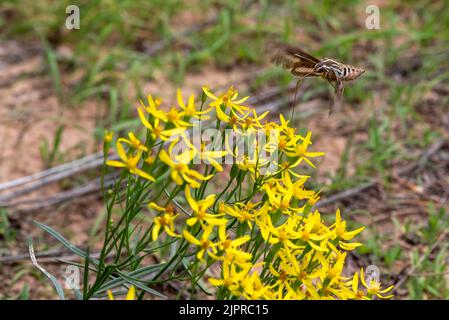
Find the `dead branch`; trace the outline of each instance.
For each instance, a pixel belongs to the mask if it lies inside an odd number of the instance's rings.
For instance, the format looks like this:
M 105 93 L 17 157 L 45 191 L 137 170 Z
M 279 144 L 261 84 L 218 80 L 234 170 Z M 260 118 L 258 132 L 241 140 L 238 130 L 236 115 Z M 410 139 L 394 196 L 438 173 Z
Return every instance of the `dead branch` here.
M 75 173 L 79 172 L 78 169 L 83 170 L 84 166 L 90 162 L 95 161 L 99 159 L 103 159 L 103 152 L 99 152 L 94 154 L 75 160 L 71 162 L 60 165 L 28 176 L 20 178 L 0 184 L 0 191 L 12 188 L 36 181 L 41 180 L 49 176 L 70 170 L 75 170 L 71 173 Z
M 71 164 L 64 171 L 60 171 L 62 165 L 54 168 L 59 170 L 56 170 L 54 172 L 42 177 L 34 182 L 25 187 L 9 193 L 2 196 L 0 196 L 0 206 L 5 206 L 5 203 L 10 200 L 15 198 L 21 195 L 29 193 L 46 185 L 51 183 L 60 181 L 61 180 L 88 170 L 98 168 L 103 164 L 104 160 L 102 154 L 101 157 L 96 159 L 90 156 L 68 163 Z M 25 184 L 19 180 L 19 184 L 16 183 L 15 186 Z M 111 156 L 110 158 L 115 160 L 118 158 L 115 156 Z

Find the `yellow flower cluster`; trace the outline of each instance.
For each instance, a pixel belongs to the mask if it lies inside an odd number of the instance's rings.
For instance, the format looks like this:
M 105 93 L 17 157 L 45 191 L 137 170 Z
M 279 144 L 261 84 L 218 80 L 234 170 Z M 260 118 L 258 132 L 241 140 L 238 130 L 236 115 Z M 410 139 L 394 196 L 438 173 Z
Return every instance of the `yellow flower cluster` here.
M 276 299 L 353 299 L 390 298 L 387 294 L 393 287 L 382 289 L 381 284 L 374 280 L 366 282 L 363 270 L 352 275 L 345 275 L 344 267 L 347 251 L 353 250 L 362 244 L 350 241 L 362 231 L 363 227 L 350 232 L 338 209 L 333 224 L 327 226 L 320 213 L 312 208 L 319 199 L 318 193 L 305 187 L 309 177 L 298 172 L 303 164 L 315 169 L 312 159 L 325 153 L 307 151 L 311 144 L 311 131 L 301 136 L 281 114 L 279 122 L 267 121 L 268 111 L 259 116 L 255 109 L 242 105 L 248 97 L 238 99 L 238 92 L 232 87 L 222 95 L 215 95 L 207 88 L 203 88 L 203 103 L 198 110 L 193 94 L 185 104 L 180 89 L 177 95 L 179 107 L 161 108 L 161 102 L 148 95 L 148 103 L 138 108 L 139 119 L 146 130 L 146 139 L 143 143 L 131 132 L 128 137 L 117 139 L 117 151 L 121 161 L 109 160 L 106 165 L 126 168 L 132 175 L 136 175 L 152 183 L 167 173 L 174 185 L 173 192 L 182 190 L 187 208 L 174 200 L 176 193 L 163 204 L 161 199 L 151 199 L 149 207 L 158 213 L 153 219 L 152 240 L 157 241 L 167 237 L 189 243 L 196 262 L 206 268 L 215 263 L 221 264 L 221 276 L 208 278 L 210 283 L 217 288 L 217 298 Z M 209 121 L 216 119 L 216 128 L 222 133 L 229 128 L 251 151 L 245 152 L 240 145 L 234 147 L 226 136 L 218 149 L 210 150 L 203 140 L 198 147 L 188 139 L 188 131 L 196 126 L 193 120 Z M 212 189 L 215 178 L 228 182 L 226 187 Z M 253 138 L 256 132 L 264 132 L 267 139 L 263 143 Z M 233 162 L 230 168 L 222 166 L 224 156 L 230 156 Z M 207 98 L 212 100 L 207 108 L 202 108 Z M 186 215 L 186 219 L 180 219 L 179 209 Z M 180 151 L 179 144 L 187 146 Z M 215 118 L 210 115 L 215 111 Z

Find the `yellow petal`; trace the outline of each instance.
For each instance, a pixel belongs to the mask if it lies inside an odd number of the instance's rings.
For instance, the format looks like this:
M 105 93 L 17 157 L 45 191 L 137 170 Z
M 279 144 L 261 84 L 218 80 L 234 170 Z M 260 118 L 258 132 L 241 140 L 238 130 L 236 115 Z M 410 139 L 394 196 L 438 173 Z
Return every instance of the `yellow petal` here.
M 193 211 L 197 212 L 199 211 L 199 207 L 197 202 L 193 199 L 191 195 L 190 188 L 187 186 L 186 185 L 185 192 L 186 198 L 190 206 L 193 210 Z
M 368 288 L 368 287 L 365 281 L 364 271 L 362 267 L 361 269 L 360 274 L 360 279 L 363 285 L 367 288 Z
M 148 180 L 153 182 L 156 181 L 154 177 L 153 177 L 149 174 L 140 169 L 135 169 L 136 174 Z
M 188 226 L 192 226 L 197 223 L 198 219 L 195 217 L 190 217 L 192 218 L 188 218 L 186 221 L 186 223 Z
M 184 110 L 186 107 L 182 99 L 182 93 L 181 89 L 177 89 L 177 99 L 179 106 L 181 106 Z
M 188 102 L 188 104 L 187 108 L 190 109 L 194 109 L 194 95 L 192 95 L 194 94 L 190 95 Z
M 220 279 L 210 278 L 208 280 L 211 284 L 215 286 L 219 286 L 223 285 L 223 280 Z
M 207 198 L 202 201 L 202 204 L 204 208 L 208 208 L 212 206 L 214 204 L 216 196 L 214 195 L 216 194 L 212 194 L 207 197 Z
M 165 149 L 162 149 L 159 155 L 160 160 L 162 161 L 169 166 L 172 167 L 175 165 L 174 163 L 168 155 Z
M 129 289 L 128 294 L 127 292 L 126 300 L 135 300 L 135 287 L 132 285 Z
M 352 286 L 353 291 L 356 292 L 357 292 L 358 288 L 358 273 L 356 272 L 353 277 Z
M 116 167 L 126 167 L 126 164 L 123 163 L 119 161 L 113 160 L 108 160 L 107 162 L 106 160 L 106 165 Z
M 314 249 L 321 252 L 325 252 L 328 250 L 326 249 L 325 249 L 317 245 L 311 241 L 308 241 L 309 245 Z
M 152 240 L 155 241 L 156 241 L 159 233 L 160 227 L 160 226 L 161 225 L 157 224 L 153 226 L 152 233 Z
M 215 95 L 210 92 L 209 88 L 205 87 L 203 87 L 203 92 L 210 98 L 214 100 L 217 100 L 218 99 Z
M 225 114 L 222 110 L 220 106 L 217 106 L 216 109 L 217 116 L 221 121 L 225 122 L 229 122 L 230 120 L 229 116 Z
M 195 245 L 199 246 L 201 244 L 199 240 L 198 240 L 186 230 L 184 230 L 183 233 L 184 238 L 189 242 Z
M 223 218 L 224 219 L 218 218 L 208 218 L 207 221 L 210 225 L 218 226 L 219 225 L 223 225 L 227 223 L 227 220 Z
M 232 244 L 236 246 L 236 247 L 242 245 L 244 243 L 245 243 L 250 240 L 251 237 L 248 235 L 241 237 L 232 241 Z
M 233 103 L 238 104 L 240 104 L 246 101 L 249 97 L 250 96 L 245 96 L 247 97 L 242 98 L 239 100 L 233 102 Z
M 149 130 L 153 132 L 154 131 L 153 127 L 148 121 L 146 118 L 145 114 L 143 112 L 140 108 L 137 109 L 139 117 L 143 125 L 149 129 Z
M 127 158 L 126 153 L 123 147 L 120 142 L 117 142 L 116 147 L 117 147 L 117 151 L 120 158 L 125 162 L 127 162 Z
M 167 210 L 165 208 L 160 206 L 153 202 L 152 201 L 149 205 L 149 207 L 159 211 L 163 211 Z

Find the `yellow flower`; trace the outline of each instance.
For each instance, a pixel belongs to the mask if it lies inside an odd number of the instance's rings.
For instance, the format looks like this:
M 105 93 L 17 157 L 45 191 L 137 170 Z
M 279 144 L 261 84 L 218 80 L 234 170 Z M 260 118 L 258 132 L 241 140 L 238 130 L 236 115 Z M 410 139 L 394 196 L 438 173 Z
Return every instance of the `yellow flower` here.
M 244 171 L 248 171 L 252 174 L 254 181 L 260 176 L 262 168 L 266 168 L 270 164 L 267 158 L 263 157 L 263 153 L 259 152 L 257 145 L 253 150 L 249 149 L 250 150 L 246 150 L 244 145 L 241 152 L 236 145 L 234 154 L 232 150 L 228 139 L 225 140 L 227 150 L 235 159 L 236 164 L 239 169 Z M 263 174 L 269 174 L 268 170 Z
M 270 292 L 271 288 L 270 286 L 264 284 L 260 278 L 258 272 L 254 272 L 249 276 L 245 277 L 242 282 L 243 290 L 243 295 L 246 299 L 250 300 L 271 299 L 273 294 Z
M 249 241 L 252 238 L 248 235 L 246 235 L 239 238 L 233 240 L 229 238 L 227 233 L 226 232 L 226 225 L 220 225 L 219 228 L 219 238 L 220 240 L 219 245 L 219 249 L 225 251 L 232 248 L 236 248 Z
M 304 137 L 300 135 L 296 134 L 296 128 L 294 127 L 290 127 L 289 125 L 289 121 L 285 120 L 284 116 L 280 113 L 280 120 L 281 124 L 279 126 L 279 131 L 280 129 L 282 133 L 284 133 L 289 145 L 293 146 L 297 145 L 299 140 L 303 141 L 307 140 L 307 137 Z M 312 143 L 309 140 L 308 144 Z
M 194 169 L 190 169 L 185 160 L 190 159 L 194 156 L 189 149 L 179 156 L 177 160 L 183 160 L 174 162 L 170 157 L 168 153 L 164 149 L 160 152 L 159 156 L 160 160 L 170 167 L 170 176 L 174 182 L 178 185 L 183 185 L 184 181 L 188 184 L 193 188 L 198 188 L 201 184 L 198 182 L 208 180 L 214 176 L 212 175 L 204 176 L 200 173 Z
M 311 251 L 304 255 L 304 250 L 292 250 L 288 247 L 284 247 L 279 251 L 278 255 L 280 259 L 280 269 L 285 271 L 289 277 L 293 277 L 292 281 L 293 280 L 297 280 L 304 281 L 305 279 L 310 277 L 310 272 L 307 272 L 312 262 L 312 257 L 316 257 L 315 251 Z M 297 254 L 301 254 L 302 259 L 298 262 Z M 293 254 L 294 251 L 296 254 Z M 274 271 L 270 269 L 273 272 Z
M 315 213 L 310 213 L 305 220 L 304 225 L 299 232 L 301 239 L 308 243 L 312 248 L 318 251 L 323 252 L 328 251 L 325 245 L 323 244 L 327 244 L 327 242 L 322 242 L 330 235 L 327 233 L 323 233 L 322 230 L 320 215 L 318 211 L 313 212 Z M 314 241 L 318 241 L 322 244 L 319 247 Z
M 248 264 L 252 258 L 252 254 L 239 249 L 237 248 L 251 239 L 251 237 L 247 235 L 233 240 L 228 237 L 228 234 L 226 234 L 226 225 L 218 225 L 219 231 L 219 237 L 218 248 L 223 256 L 218 256 L 211 253 L 209 254 L 216 260 L 220 260 L 225 262 L 223 263 L 234 263 L 242 267 Z
M 342 221 L 340 211 L 341 210 L 337 209 L 336 214 L 336 221 L 334 225 L 333 235 L 333 239 L 337 238 L 340 239 L 339 244 L 342 249 L 347 250 L 347 251 L 352 250 L 362 245 L 361 243 L 348 243 L 340 240 L 350 240 L 354 238 L 354 237 L 365 229 L 365 227 L 361 227 L 353 231 L 346 231 L 346 221 Z
M 242 266 L 243 266 L 249 263 L 253 257 L 252 254 L 242 250 L 234 247 L 230 247 L 224 251 L 222 256 L 218 256 L 216 255 L 210 254 L 215 260 L 219 260 L 225 262 L 231 262 L 237 265 Z M 220 241 L 219 246 L 221 243 Z M 240 237 L 239 240 L 240 242 Z
M 224 208 L 225 213 L 236 218 L 241 223 L 246 223 L 251 230 L 253 226 L 253 223 L 257 217 L 264 214 L 269 208 L 265 205 L 259 209 L 255 209 L 257 204 L 249 203 L 243 203 L 239 202 L 232 206 L 225 205 Z
M 156 158 L 153 154 L 152 156 L 152 152 L 151 149 L 148 155 L 147 153 L 147 156 L 144 161 L 145 163 L 149 165 L 153 164 L 156 159 Z
M 316 255 L 315 251 L 310 251 L 304 255 L 302 250 L 290 250 L 287 246 L 279 250 L 278 255 L 280 262 L 276 269 L 271 263 L 269 269 L 272 275 L 274 275 L 277 279 L 274 286 L 277 290 L 276 299 L 304 299 L 309 296 L 315 299 L 320 299 L 317 289 L 313 282 L 317 283 L 312 277 L 310 267 L 317 260 L 312 260 Z M 296 256 L 301 255 L 301 259 L 299 262 Z M 300 283 L 301 284 L 297 289 L 293 289 Z
M 306 176 L 296 173 L 293 169 L 299 166 L 303 160 L 299 158 L 295 160 L 297 161 L 291 161 L 291 159 L 286 160 L 281 163 L 277 163 L 275 160 L 274 163 L 278 165 L 279 170 L 274 174 L 281 173 L 282 178 L 288 182 L 287 180 L 290 179 L 290 174 L 295 177 L 299 179 L 307 179 L 305 180 L 300 180 L 303 184 L 309 177 L 310 176 Z M 284 176 L 288 175 L 288 177 L 287 178 Z
M 316 273 L 312 275 L 312 277 L 319 276 L 322 282 L 327 284 L 325 286 L 331 286 L 335 283 L 340 281 L 343 279 L 341 276 L 343 269 L 346 256 L 346 253 L 334 252 L 331 254 L 336 255 L 335 262 L 333 258 L 330 262 L 330 260 L 322 255 L 323 254 L 318 254 L 318 256 L 322 266 Z
M 223 225 L 227 223 L 227 220 L 223 218 L 219 218 L 221 215 L 214 215 L 206 212 L 214 204 L 216 196 L 213 194 L 208 196 L 206 199 L 197 201 L 193 199 L 191 195 L 189 186 L 186 186 L 185 191 L 185 195 L 188 202 L 193 211 L 193 216 L 186 221 L 187 225 L 192 226 L 199 222 L 204 228 L 204 223 L 211 225 Z
M 221 165 L 216 159 L 226 156 L 227 152 L 228 151 L 209 151 L 203 143 L 201 143 L 201 148 L 198 153 L 198 157 L 204 162 L 207 164 L 211 164 L 218 172 L 222 172 L 223 171 L 223 167 Z
M 261 167 L 267 164 L 267 160 L 265 159 L 250 157 L 247 155 L 242 155 L 244 156 L 239 156 L 236 160 L 237 165 L 239 169 L 244 171 L 248 171 L 257 176 L 258 176 L 257 173 L 259 173 Z
M 139 117 L 142 123 L 150 132 L 151 136 L 154 140 L 161 139 L 162 141 L 166 141 L 170 138 L 174 136 L 180 136 L 185 132 L 185 128 L 180 128 L 166 129 L 160 124 L 160 120 L 159 118 L 155 118 L 153 124 L 150 123 L 145 116 L 144 112 L 140 109 L 136 110 L 138 111 Z
M 248 273 L 251 268 L 251 264 L 247 264 L 242 267 L 242 266 L 237 267 L 237 265 L 230 262 L 224 262 L 222 268 L 222 278 L 209 278 L 208 281 L 213 285 L 218 287 L 221 286 L 225 288 L 230 291 L 233 295 L 237 296 L 241 296 L 241 284 L 242 280 L 246 277 Z
M 286 189 L 280 189 L 279 187 L 275 189 L 268 186 L 267 185 L 264 189 L 266 193 L 268 196 L 268 200 L 271 205 L 276 209 L 280 209 L 285 211 L 289 209 L 290 209 L 290 203 L 292 199 L 294 192 L 295 189 L 291 186 L 285 190 Z M 292 210 L 296 210 L 295 208 L 291 208 Z M 281 190 L 281 192 L 277 191 Z
M 282 300 L 280 299 L 285 299 L 284 290 L 296 292 L 290 287 L 289 282 L 289 276 L 285 270 L 275 270 L 271 263 L 270 265 L 269 263 L 269 269 L 272 275 L 276 277 L 277 279 L 274 284 L 273 288 L 277 288 L 276 292 L 277 292 L 275 299 Z M 294 299 L 297 300 L 297 298 Z
M 105 130 L 104 134 L 104 138 L 105 142 L 109 143 L 110 142 L 114 139 L 113 138 L 114 132 L 113 131 Z
M 188 164 L 192 159 L 195 154 L 195 150 L 187 150 L 183 153 L 175 157 L 174 161 L 169 155 L 165 149 L 162 149 L 159 155 L 160 160 L 166 164 L 170 167 L 170 175 L 172 179 L 176 184 L 181 185 L 185 182 L 193 188 L 197 188 L 201 185 L 198 181 L 205 181 L 211 179 L 213 175 L 204 176 L 197 171 L 189 168 Z M 172 143 L 169 149 L 171 155 L 174 145 Z
M 191 126 L 193 125 L 181 119 L 183 118 L 185 114 L 184 112 L 180 112 L 177 108 L 173 107 L 166 113 L 166 119 L 165 117 L 164 121 L 172 123 L 177 127 L 180 128 L 185 128 Z
M 237 117 L 236 112 L 243 115 L 248 108 L 240 105 L 250 97 L 245 97 L 239 100 L 236 100 L 238 96 L 238 92 L 231 86 L 226 93 L 222 94 L 217 97 L 214 94 L 210 92 L 209 88 L 203 86 L 203 90 L 206 95 L 214 101 L 209 105 L 215 108 L 218 117 L 221 121 L 226 122 L 230 122 L 231 118 L 223 111 L 222 107 L 230 109 L 230 112 Z
M 129 290 L 126 296 L 125 300 L 135 300 L 135 287 L 132 285 L 129 289 Z M 115 300 L 111 290 L 107 290 L 108 296 L 110 301 L 111 300 Z
M 178 214 L 175 214 L 175 210 L 174 210 L 173 206 L 169 205 L 164 208 L 160 206 L 153 202 L 149 204 L 149 207 L 161 212 L 163 212 L 163 215 L 154 217 L 154 225 L 152 231 L 152 240 L 155 241 L 157 240 L 160 230 L 163 229 L 169 236 L 174 237 L 180 237 L 180 235 L 176 234 L 174 225 L 174 221 Z
M 280 126 L 276 124 L 273 124 L 273 122 L 269 122 L 264 125 L 264 129 L 268 135 L 272 138 L 268 145 L 266 146 L 267 150 L 273 151 L 274 150 L 279 150 L 285 153 L 287 149 L 294 148 L 298 143 L 298 139 L 299 141 L 302 137 L 295 134 L 295 128 L 288 128 L 286 124 Z M 280 114 L 281 120 L 285 118 Z
M 353 279 L 347 284 L 351 285 L 352 289 L 353 297 L 351 298 L 358 300 L 370 300 L 370 298 L 366 296 L 365 292 L 363 290 L 359 290 L 359 276 L 357 272 L 353 275 Z
M 189 117 L 201 118 L 201 114 L 202 115 L 210 111 L 211 110 L 201 111 L 196 111 L 194 104 L 194 97 L 192 94 L 190 97 L 187 105 L 185 105 L 182 98 L 182 94 L 180 89 L 177 89 L 177 95 L 178 103 L 181 109 L 180 111 L 177 107 L 172 107 L 168 112 L 158 109 L 158 106 L 151 96 L 148 97 L 149 106 L 146 106 L 141 102 L 143 109 L 149 113 L 156 119 L 164 122 L 168 122 L 173 123 L 176 127 L 181 128 L 185 128 L 193 125 L 183 120 L 183 118 L 191 118 Z
M 307 158 L 312 158 L 322 156 L 326 153 L 322 152 L 308 152 L 307 149 L 309 145 L 310 144 L 311 144 L 310 138 L 311 140 L 311 132 L 309 131 L 303 142 L 301 144 L 297 144 L 293 147 L 287 148 L 285 153 L 289 156 L 292 157 L 299 157 L 298 161 L 300 162 L 304 161 L 308 163 L 311 167 L 315 168 L 315 165 Z
M 281 190 L 285 188 L 285 189 L 290 190 L 288 189 L 293 189 L 293 196 L 299 200 L 315 198 L 317 195 L 314 191 L 308 190 L 304 188 L 304 184 L 305 184 L 309 177 L 310 176 L 293 176 L 299 179 L 294 182 L 293 182 L 288 171 L 287 171 L 283 173 L 283 177 L 282 181 L 284 185 L 284 187 L 282 187 L 279 182 L 278 185 L 278 189 Z M 300 211 L 302 210 L 297 210 Z
M 209 238 L 213 230 L 213 226 L 208 226 L 204 228 L 203 229 L 203 233 L 200 239 L 195 238 L 191 233 L 186 230 L 183 231 L 183 235 L 186 240 L 191 243 L 199 247 L 199 250 L 196 256 L 198 260 L 203 261 L 204 261 L 204 257 L 205 253 L 210 252 L 216 253 L 217 249 L 216 248 L 217 244 L 212 242 Z
M 269 111 L 267 111 L 260 115 L 257 115 L 256 110 L 252 110 L 253 116 L 250 116 L 250 112 L 249 112 L 242 117 L 239 117 L 235 116 L 235 120 L 233 124 L 233 128 L 236 132 L 240 133 L 244 133 L 248 130 L 250 131 L 255 129 L 259 129 L 263 127 L 262 123 L 261 125 L 261 120 L 265 118 L 269 113 Z M 243 131 L 239 130 L 238 126 L 241 126 L 240 127 Z
M 166 116 L 165 117 L 165 112 L 161 110 L 158 108 L 162 102 L 160 98 L 155 99 L 150 95 L 148 95 L 147 98 L 148 105 L 144 105 L 146 104 L 141 100 L 140 101 L 141 105 L 143 108 L 145 110 L 156 118 L 160 120 L 164 119 Z
M 135 150 L 139 150 L 147 152 L 148 150 L 148 148 L 135 136 L 133 132 L 129 132 L 128 135 L 129 139 L 122 138 L 118 139 L 119 142 L 123 142 L 132 146 Z
M 266 226 L 266 228 L 261 227 L 261 233 L 265 240 L 272 244 L 281 243 L 287 248 L 298 249 L 304 248 L 304 246 L 298 245 L 293 242 L 301 238 L 301 234 L 295 230 L 297 223 L 296 219 L 289 218 L 288 220 L 278 227 L 274 227 L 272 223 L 269 215 L 267 215 L 264 223 Z
M 211 109 L 206 110 L 204 111 L 200 111 L 195 108 L 195 103 L 193 94 L 189 97 L 187 105 L 184 102 L 182 97 L 182 93 L 181 89 L 177 89 L 177 100 L 179 105 L 183 110 L 183 114 L 187 117 L 194 117 L 198 119 L 206 120 L 209 118 L 206 116 L 202 116 L 205 114 L 211 111 Z
M 301 164 L 305 162 L 314 168 L 313 158 L 325 155 L 321 152 L 309 152 L 311 141 L 311 131 L 303 136 L 281 114 L 277 122 L 267 121 L 268 112 L 258 115 L 256 111 L 243 105 L 247 97 L 239 100 L 237 91 L 232 87 L 220 95 L 215 95 L 204 87 L 204 96 L 212 100 L 206 110 L 199 110 L 193 94 L 184 100 L 181 90 L 177 89 L 177 105 L 171 109 L 159 108 L 161 102 L 149 95 L 146 103 L 138 108 L 138 115 L 149 139 L 141 142 L 132 132 L 117 141 L 117 151 L 121 160 L 106 161 L 108 165 L 127 169 L 132 173 L 154 181 L 150 173 L 156 170 L 165 172 L 169 183 L 178 185 L 175 190 L 184 189 L 184 197 L 188 205 L 183 211 L 189 216 L 185 221 L 183 231 L 178 233 L 176 227 L 178 215 L 171 203 L 163 207 L 152 201 L 148 206 L 158 212 L 153 218 L 152 228 L 145 234 L 155 241 L 164 233 L 163 237 L 182 238 L 186 251 L 180 254 L 194 255 L 195 260 L 209 263 L 196 270 L 197 274 L 207 271 L 211 264 L 218 264 L 222 267 L 221 275 L 208 279 L 213 286 L 221 287 L 217 293 L 225 299 L 352 299 L 389 298 L 392 287 L 382 289 L 380 282 L 372 280 L 367 285 L 362 271 L 346 278 L 343 273 L 347 252 L 361 245 L 357 242 L 351 242 L 364 228 L 349 231 L 337 209 L 335 223 L 329 227 L 322 220 L 319 212 L 309 210 L 319 198 L 319 193 L 306 189 L 306 183 L 310 177 L 301 174 Z M 216 122 L 226 122 L 225 129 L 232 128 L 237 136 L 226 135 L 225 148 L 212 148 L 216 141 L 208 145 L 206 140 L 198 146 L 188 140 L 189 129 L 194 125 L 193 120 L 204 119 L 213 108 Z M 211 194 L 203 196 L 207 182 L 216 174 L 220 195 Z M 228 154 L 236 161 L 230 172 L 216 173 L 225 171 L 220 160 Z M 206 163 L 204 176 L 199 170 L 199 163 Z M 112 141 L 112 135 L 105 131 L 105 142 Z M 223 174 L 231 181 L 219 181 Z M 135 297 L 134 286 L 129 296 Z M 142 165 L 148 173 L 138 169 Z M 227 200 L 218 204 L 222 196 Z M 107 293 L 113 299 L 112 292 Z
M 139 162 L 141 157 L 141 152 L 139 151 L 136 155 L 132 155 L 128 156 L 120 142 L 117 142 L 117 151 L 121 161 L 111 160 L 106 161 L 106 165 L 115 167 L 126 168 L 131 172 L 129 173 L 135 174 L 150 181 L 154 182 L 155 178 L 141 169 L 137 168 Z

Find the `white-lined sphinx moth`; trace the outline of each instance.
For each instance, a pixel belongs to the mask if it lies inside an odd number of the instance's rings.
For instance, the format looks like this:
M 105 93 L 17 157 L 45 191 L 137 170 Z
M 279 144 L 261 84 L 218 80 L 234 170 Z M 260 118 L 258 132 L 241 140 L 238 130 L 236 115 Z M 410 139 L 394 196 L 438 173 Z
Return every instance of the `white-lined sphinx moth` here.
M 301 77 L 298 81 L 297 89 L 299 88 L 299 84 L 302 79 L 308 77 L 320 77 L 326 79 L 334 88 L 337 101 L 340 102 L 344 91 L 344 81 L 354 80 L 361 76 L 366 71 L 362 68 L 353 66 L 348 64 L 344 64 L 328 58 L 318 59 L 298 48 L 289 45 L 278 43 L 272 43 L 267 46 L 267 51 L 270 57 L 271 62 L 280 65 L 291 72 L 294 76 Z M 332 107 L 334 103 L 331 103 L 329 112 L 332 113 Z M 296 91 L 295 93 L 295 101 L 296 99 Z

